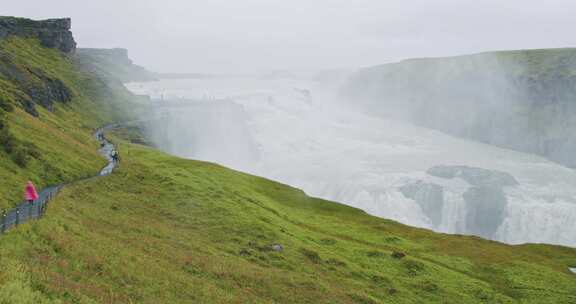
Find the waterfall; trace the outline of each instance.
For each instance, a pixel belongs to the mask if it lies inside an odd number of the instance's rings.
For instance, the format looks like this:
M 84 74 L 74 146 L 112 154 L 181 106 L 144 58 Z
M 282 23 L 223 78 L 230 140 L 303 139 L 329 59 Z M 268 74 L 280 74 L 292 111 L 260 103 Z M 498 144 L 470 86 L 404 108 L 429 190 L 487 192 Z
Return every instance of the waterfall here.
M 539 157 L 454 137 L 440 132 L 393 120 L 376 118 L 338 105 L 329 90 L 304 81 L 239 79 L 233 82 L 212 79 L 172 82 L 167 80 L 149 84 L 139 84 L 133 88 L 139 94 L 171 90 L 187 97 L 194 97 L 209 90 L 211 95 L 230 98 L 229 102 L 197 106 L 171 112 L 164 123 L 149 126 L 154 142 L 162 149 L 179 156 L 216 162 L 241 170 L 283 182 L 302 189 L 310 195 L 351 205 L 373 215 L 445 233 L 473 234 L 513 244 L 529 242 L 558 244 L 576 246 L 576 172 Z M 446 177 L 429 174 L 429 168 L 441 165 L 452 165 L 459 170 L 469 170 L 469 176 Z M 504 176 L 516 180 L 518 184 L 491 185 L 492 179 Z M 476 183 L 487 174 L 489 178 L 486 185 Z

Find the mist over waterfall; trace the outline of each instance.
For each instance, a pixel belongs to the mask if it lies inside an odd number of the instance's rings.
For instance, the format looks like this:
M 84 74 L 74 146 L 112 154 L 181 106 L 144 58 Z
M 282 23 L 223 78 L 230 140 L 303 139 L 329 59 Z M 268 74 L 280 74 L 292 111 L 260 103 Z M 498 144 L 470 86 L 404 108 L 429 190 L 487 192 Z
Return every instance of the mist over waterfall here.
M 351 205 L 376 216 L 393 219 L 411 225 L 449 233 L 470 234 L 510 243 L 540 242 L 576 246 L 576 174 L 573 170 L 536 155 L 501 148 L 490 144 L 453 136 L 434 129 L 416 125 L 402 114 L 380 115 L 382 107 L 372 113 L 354 104 L 354 99 L 343 101 L 338 97 L 339 86 L 319 83 L 306 78 L 297 80 L 284 78 L 268 79 L 246 77 L 173 80 L 127 84 L 133 92 L 168 102 L 189 103 L 187 107 L 163 108 L 157 119 L 149 121 L 146 129 L 155 144 L 165 151 L 183 157 L 215 162 L 240 170 L 280 181 L 302 189 L 311 195 Z M 402 107 L 390 107 L 390 111 L 402 111 Z M 493 93 L 505 91 L 503 86 Z
M 254 166 L 258 161 L 258 150 L 248 126 L 248 117 L 242 105 L 229 101 L 205 103 L 188 107 L 178 107 L 165 112 L 153 123 L 146 128 L 149 139 L 166 152 L 185 158 L 206 160 L 233 167 L 239 170 L 248 171 L 253 170 Z
M 357 109 L 387 117 L 398 118 L 417 125 L 442 131 L 453 135 L 519 151 L 541 155 L 551 160 L 576 169 L 574 153 L 576 149 L 576 137 L 572 135 L 576 124 L 576 105 L 574 101 L 576 96 L 576 49 L 564 49 L 530 50 L 492 52 L 456 57 L 415 59 L 363 69 L 354 74 L 342 89 L 343 93 Z

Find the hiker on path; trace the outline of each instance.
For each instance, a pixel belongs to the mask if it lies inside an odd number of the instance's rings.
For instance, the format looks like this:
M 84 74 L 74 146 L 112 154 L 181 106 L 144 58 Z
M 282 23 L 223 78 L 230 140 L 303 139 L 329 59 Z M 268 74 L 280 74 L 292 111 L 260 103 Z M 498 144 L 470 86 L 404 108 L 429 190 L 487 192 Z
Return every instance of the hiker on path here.
M 112 153 L 112 155 L 111 155 L 114 162 L 119 162 L 119 155 L 117 151 L 115 149 Z
M 29 202 L 31 204 L 36 200 L 39 198 L 38 194 L 33 183 L 30 181 L 29 180 L 25 188 L 25 200 Z

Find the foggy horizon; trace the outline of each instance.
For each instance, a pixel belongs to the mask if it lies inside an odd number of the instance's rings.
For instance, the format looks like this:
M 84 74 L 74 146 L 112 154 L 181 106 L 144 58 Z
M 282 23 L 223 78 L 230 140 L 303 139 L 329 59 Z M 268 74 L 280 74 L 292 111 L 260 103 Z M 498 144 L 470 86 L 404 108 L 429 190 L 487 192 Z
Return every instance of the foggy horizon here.
M 388 1 L 364 0 L 353 3 L 340 0 L 296 1 L 292 2 L 248 0 L 231 2 L 199 0 L 192 3 L 179 0 L 158 1 L 154 0 L 113 2 L 106 0 L 95 3 L 80 3 L 69 0 L 58 0 L 47 3 L 26 0 L 4 4 L 4 11 L 0 14 L 37 19 L 72 17 L 73 31 L 79 47 L 102 48 L 126 48 L 135 62 L 154 71 L 163 72 L 246 73 L 276 70 L 298 70 L 351 69 L 398 61 L 411 58 L 452 56 L 498 50 L 576 47 L 576 38 L 568 32 L 576 23 L 571 16 L 576 7 L 576 3 L 563 0 L 557 0 L 544 4 L 538 1 L 486 1 L 482 3 L 447 0 L 431 3 L 422 0 L 402 1 Z

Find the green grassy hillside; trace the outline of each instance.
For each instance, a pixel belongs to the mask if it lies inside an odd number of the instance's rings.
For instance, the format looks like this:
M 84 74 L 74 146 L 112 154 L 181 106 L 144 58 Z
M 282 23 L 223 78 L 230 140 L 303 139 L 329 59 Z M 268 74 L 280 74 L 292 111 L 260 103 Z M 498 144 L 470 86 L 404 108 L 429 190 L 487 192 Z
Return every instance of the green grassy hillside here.
M 576 276 L 568 272 L 567 266 L 576 264 L 576 250 L 546 245 L 509 246 L 473 237 L 443 235 L 370 216 L 359 210 L 335 203 L 307 197 L 302 191 L 264 179 L 237 172 L 214 164 L 178 159 L 146 147 L 123 143 L 120 148 L 124 160 L 119 170 L 109 177 L 93 179 L 66 187 L 42 220 L 19 227 L 0 239 L 1 269 L 9 269 L 0 276 L 0 295 L 15 291 L 42 299 L 59 299 L 66 303 L 574 303 L 576 299 Z M 271 249 L 274 244 L 281 244 L 284 249 L 281 253 Z
M 0 144 L 0 209 L 8 208 L 19 202 L 25 180 L 32 180 L 39 186 L 55 184 L 75 180 L 82 177 L 94 175 L 106 162 L 97 155 L 97 143 L 91 139 L 93 129 L 107 121 L 118 119 L 113 113 L 121 113 L 120 100 L 125 97 L 116 89 L 110 88 L 104 80 L 78 70 L 71 59 L 54 49 L 43 48 L 37 40 L 14 38 L 0 41 Z M 116 103 L 112 102 L 115 97 Z

